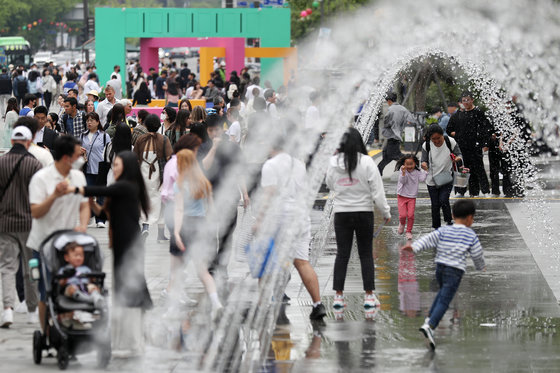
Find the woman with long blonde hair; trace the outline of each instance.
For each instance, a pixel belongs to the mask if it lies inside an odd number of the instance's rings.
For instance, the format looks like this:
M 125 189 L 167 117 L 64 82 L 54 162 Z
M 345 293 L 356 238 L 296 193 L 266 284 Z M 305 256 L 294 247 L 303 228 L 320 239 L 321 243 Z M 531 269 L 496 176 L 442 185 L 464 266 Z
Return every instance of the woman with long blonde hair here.
M 216 318 L 220 314 L 223 307 L 218 297 L 214 280 L 208 271 L 208 261 L 207 254 L 212 252 L 210 241 L 206 238 L 211 237 L 211 232 L 206 229 L 207 225 L 205 219 L 207 210 L 212 204 L 212 186 L 202 171 L 198 163 L 195 152 L 184 148 L 177 153 L 177 164 L 178 174 L 176 183 L 174 187 L 175 197 L 174 230 L 174 236 L 177 247 L 184 253 L 187 249 L 195 262 L 199 277 L 205 288 L 212 302 L 212 319 Z

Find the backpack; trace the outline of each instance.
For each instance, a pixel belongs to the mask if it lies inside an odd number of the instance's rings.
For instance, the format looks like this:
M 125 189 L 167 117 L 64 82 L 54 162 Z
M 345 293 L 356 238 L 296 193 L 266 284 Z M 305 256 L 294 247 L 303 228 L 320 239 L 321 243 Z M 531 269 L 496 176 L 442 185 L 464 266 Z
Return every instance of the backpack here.
M 12 82 L 8 75 L 0 75 L 0 94 L 11 94 L 12 92 Z
M 19 97 L 23 97 L 24 95 L 28 93 L 28 82 L 26 78 L 24 77 L 22 77 L 17 79 L 16 86 L 18 94 Z

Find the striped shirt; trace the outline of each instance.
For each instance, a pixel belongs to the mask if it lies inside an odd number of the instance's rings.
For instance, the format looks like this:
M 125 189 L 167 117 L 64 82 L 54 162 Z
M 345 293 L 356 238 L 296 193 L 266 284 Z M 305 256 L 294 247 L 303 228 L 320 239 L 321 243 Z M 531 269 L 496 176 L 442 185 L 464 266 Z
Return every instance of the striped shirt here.
M 2 198 L 0 205 L 0 232 L 30 232 L 32 219 L 30 209 L 28 187 L 32 176 L 43 167 L 40 162 L 26 150 L 24 146 L 16 143 L 9 152 L 0 158 L 0 187 L 4 189 L 15 166 L 22 156 L 25 156 Z
M 414 254 L 423 250 L 432 248 L 437 248 L 437 252 L 435 262 L 466 271 L 466 261 L 467 253 L 469 253 L 477 270 L 482 270 L 485 266 L 482 247 L 476 234 L 472 229 L 461 224 L 454 224 L 451 226 L 444 226 L 427 235 L 423 236 L 412 244 Z

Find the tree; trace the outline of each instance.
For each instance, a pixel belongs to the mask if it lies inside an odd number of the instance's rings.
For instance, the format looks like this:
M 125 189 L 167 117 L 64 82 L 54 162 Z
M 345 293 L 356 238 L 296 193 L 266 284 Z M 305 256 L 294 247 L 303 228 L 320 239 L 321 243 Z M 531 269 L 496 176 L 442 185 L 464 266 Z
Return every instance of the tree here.
M 291 11 L 291 36 L 294 43 L 296 43 L 321 27 L 321 7 L 323 12 L 323 22 L 327 22 L 331 17 L 335 17 L 342 12 L 354 11 L 371 2 L 371 0 L 322 0 L 323 4 L 319 3 L 318 9 L 313 9 L 313 2 L 316 0 L 289 0 Z M 300 14 L 302 11 L 310 8 L 313 10 L 311 15 L 301 19 Z
M 16 0 L 0 0 L 0 8 L 3 10 L 0 13 L 0 28 L 9 30 L 2 35 L 12 36 L 19 35 L 25 37 L 30 43 L 33 50 L 38 50 L 49 38 L 49 33 L 45 31 L 49 28 L 51 22 L 60 22 L 65 14 L 75 6 L 81 0 L 28 0 L 24 1 Z M 27 25 L 39 20 L 40 18 L 42 22 L 28 30 Z M 25 30 L 22 26 L 26 26 Z

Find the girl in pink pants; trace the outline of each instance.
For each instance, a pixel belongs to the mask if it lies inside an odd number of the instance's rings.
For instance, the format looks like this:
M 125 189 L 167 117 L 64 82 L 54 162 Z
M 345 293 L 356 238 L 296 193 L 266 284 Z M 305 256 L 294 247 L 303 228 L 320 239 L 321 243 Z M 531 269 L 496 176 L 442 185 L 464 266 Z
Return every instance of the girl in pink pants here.
M 399 221 L 398 234 L 403 234 L 406 224 L 406 239 L 412 239 L 412 229 L 414 221 L 414 214 L 419 183 L 425 181 L 427 176 L 427 172 L 420 169 L 418 158 L 411 154 L 403 156 L 397 163 L 396 167 L 396 171 L 400 171 L 397 187 L 397 193 L 399 216 Z

